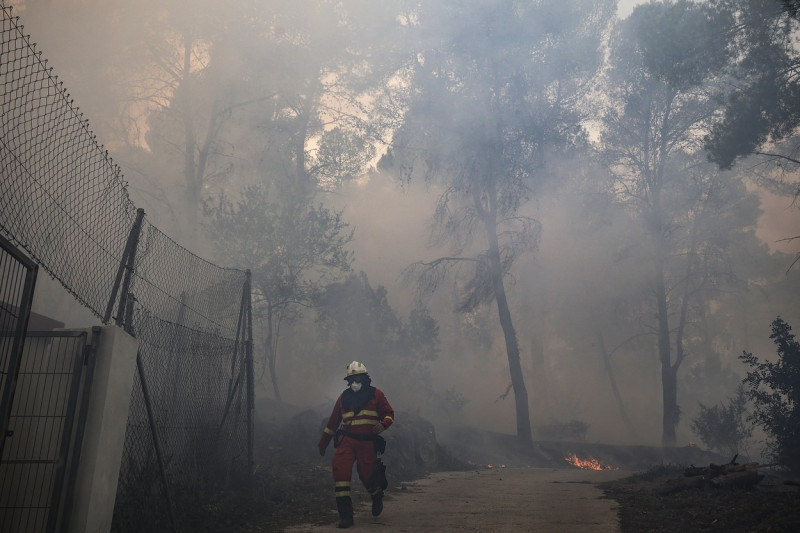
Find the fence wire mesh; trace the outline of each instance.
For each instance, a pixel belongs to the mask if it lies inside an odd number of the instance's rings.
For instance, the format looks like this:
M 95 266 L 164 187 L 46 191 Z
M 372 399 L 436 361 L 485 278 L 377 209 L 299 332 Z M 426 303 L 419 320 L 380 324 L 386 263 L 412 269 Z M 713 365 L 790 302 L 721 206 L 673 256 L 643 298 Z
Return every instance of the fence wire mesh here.
M 125 327 L 140 340 L 139 370 L 133 391 L 114 521 L 114 530 L 156 530 L 141 522 L 163 506 L 167 496 L 188 487 L 201 494 L 204 487 L 219 486 L 233 474 L 247 469 L 251 433 L 246 362 L 251 348 L 243 314 L 249 314 L 249 282 L 247 272 L 223 268 L 195 256 L 144 219 L 139 232 L 127 291 L 133 302 L 132 320 Z M 2 14 L 0 42 L 0 170 L 0 232 L 21 248 L 93 313 L 104 320 L 115 297 L 115 280 L 127 259 L 126 248 L 138 211 L 129 197 L 121 171 L 92 133 L 88 123 L 29 36 L 23 34 L 19 21 L 1 1 Z M 173 514 L 179 518 L 183 512 L 181 498 L 172 498 Z M 157 439 L 161 440 L 163 465 L 155 465 Z M 117 315 L 126 313 L 118 306 Z

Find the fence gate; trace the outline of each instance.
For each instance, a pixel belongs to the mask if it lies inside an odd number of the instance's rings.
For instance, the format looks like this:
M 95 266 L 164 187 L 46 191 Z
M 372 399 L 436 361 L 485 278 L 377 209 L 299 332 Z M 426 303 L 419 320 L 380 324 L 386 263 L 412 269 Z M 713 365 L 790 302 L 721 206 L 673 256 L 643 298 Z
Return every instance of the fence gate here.
M 12 402 L 16 385 L 33 294 L 37 270 L 37 266 L 0 235 L 0 459 L 2 458 L 8 431 Z
M 26 332 L 37 269 L 0 236 L 0 313 L 0 351 L 2 399 L 2 445 L 0 449 L 0 533 L 66 531 L 84 426 L 99 328 L 94 328 L 91 337 L 84 331 L 34 332 Z
M 99 328 L 90 337 L 86 331 L 28 332 L 19 373 L 17 389 L 10 415 L 9 432 L 0 466 L 0 533 L 66 531 L 85 424 L 88 395 L 93 371 Z

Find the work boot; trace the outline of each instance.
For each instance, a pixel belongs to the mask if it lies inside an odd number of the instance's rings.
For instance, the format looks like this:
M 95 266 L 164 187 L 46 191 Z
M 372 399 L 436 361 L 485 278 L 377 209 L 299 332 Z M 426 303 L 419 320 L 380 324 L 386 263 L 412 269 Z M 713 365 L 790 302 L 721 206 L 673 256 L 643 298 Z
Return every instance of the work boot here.
M 380 515 L 383 509 L 383 496 L 384 494 L 382 490 L 380 490 L 372 494 L 372 515 L 376 517 Z
M 336 497 L 337 509 L 339 514 L 340 520 L 336 528 L 348 528 L 354 524 L 352 500 L 349 496 Z

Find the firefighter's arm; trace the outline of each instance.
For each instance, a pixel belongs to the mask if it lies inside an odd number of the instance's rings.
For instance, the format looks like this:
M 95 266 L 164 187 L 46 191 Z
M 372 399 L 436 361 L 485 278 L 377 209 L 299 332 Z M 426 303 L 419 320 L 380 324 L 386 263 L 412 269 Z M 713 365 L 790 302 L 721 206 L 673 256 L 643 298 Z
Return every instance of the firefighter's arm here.
M 326 449 L 335 433 L 336 429 L 338 428 L 341 421 L 341 395 L 337 400 L 321 437 L 317 445 L 320 455 L 324 456 Z
M 376 390 L 377 411 L 381 419 L 379 423 L 375 425 L 373 432 L 379 434 L 390 426 L 394 421 L 394 412 L 385 395 L 380 390 Z

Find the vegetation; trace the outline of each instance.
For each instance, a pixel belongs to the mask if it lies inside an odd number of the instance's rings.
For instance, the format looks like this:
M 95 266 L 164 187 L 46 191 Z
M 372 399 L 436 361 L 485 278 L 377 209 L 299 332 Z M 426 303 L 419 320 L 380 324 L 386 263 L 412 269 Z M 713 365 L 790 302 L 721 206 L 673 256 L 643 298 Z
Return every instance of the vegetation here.
M 253 316 L 263 324 L 261 340 L 265 362 L 264 369 L 268 368 L 276 400 L 281 400 L 277 369 L 281 327 L 300 317 L 302 309 L 312 307 L 325 287 L 349 271 L 353 258 L 347 246 L 352 239 L 352 232 L 340 213 L 304 200 L 291 202 L 292 198 L 274 193 L 263 184 L 247 187 L 239 201 L 235 204 L 222 195 L 215 203 L 206 202 L 207 231 L 216 247 L 218 254 L 237 264 L 249 265 L 252 273 Z
M 427 405 L 426 410 L 435 409 L 444 403 L 442 392 L 433 386 L 427 364 L 439 357 L 439 326 L 427 308 L 419 307 L 411 310 L 406 318 L 401 317 L 389 302 L 388 291 L 382 286 L 373 288 L 364 272 L 351 274 L 338 282 L 329 284 L 320 295 L 316 303 L 318 312 L 316 321 L 318 341 L 332 352 L 330 356 L 339 361 L 359 360 L 375 362 L 369 365 L 370 373 L 382 382 L 391 380 L 394 387 L 405 392 L 410 397 L 426 397 L 425 405 L 435 398 L 434 405 Z
M 524 443 L 532 443 L 528 393 L 521 364 L 519 343 L 506 287 L 516 259 L 536 248 L 541 224 L 524 210 L 544 181 L 549 181 L 548 158 L 569 152 L 572 147 L 586 144 L 578 103 L 587 88 L 587 81 L 601 65 L 599 44 L 612 12 L 612 2 L 576 0 L 566 2 L 519 5 L 502 2 L 492 5 L 475 5 L 467 17 L 459 17 L 463 7 L 438 4 L 421 11 L 422 29 L 440 27 L 446 20 L 459 20 L 432 44 L 418 50 L 412 65 L 408 109 L 381 168 L 398 173 L 404 183 L 418 178 L 440 185 L 443 191 L 438 201 L 431 230 L 432 241 L 449 245 L 452 253 L 412 264 L 407 276 L 418 281 L 421 294 L 431 293 L 455 271 L 460 289 L 458 311 L 467 314 L 484 305 L 496 303 L 515 401 L 517 435 Z
M 696 309 L 701 308 L 714 278 L 724 272 L 725 252 L 716 240 L 713 217 L 723 206 L 715 200 L 725 187 L 720 175 L 703 162 L 699 132 L 708 127 L 718 104 L 715 98 L 717 81 L 724 71 L 730 53 L 726 42 L 715 38 L 728 24 L 723 13 L 706 4 L 679 1 L 674 3 L 653 3 L 638 7 L 628 19 L 620 23 L 612 45 L 611 68 L 608 81 L 612 102 L 605 115 L 602 149 L 613 175 L 620 200 L 641 223 L 645 245 L 641 254 L 649 269 L 649 282 L 652 288 L 651 308 L 656 318 L 655 331 L 661 375 L 662 403 L 662 443 L 674 446 L 680 413 L 678 401 L 678 371 L 686 356 L 685 338 Z M 696 54 L 697 43 L 703 43 L 704 54 Z
M 789 261 L 763 232 L 758 184 L 792 196 L 797 190 L 797 51 L 792 44 L 798 25 L 795 0 L 658 1 L 639 4 L 627 18 L 614 17 L 615 1 L 599 0 L 412 2 L 392 0 L 234 2 L 227 5 L 177 0 L 14 2 L 25 24 L 121 168 L 135 201 L 179 242 L 224 264 L 252 270 L 256 354 L 270 380 L 269 395 L 289 401 L 323 401 L 325 380 L 354 352 L 376 358 L 376 369 L 412 368 L 410 381 L 434 389 L 449 411 L 459 411 L 467 401 L 493 423 L 515 423 L 517 436 L 530 442 L 532 427 L 560 420 L 591 420 L 587 440 L 606 428 L 606 435 L 680 445 L 690 431 L 689 413 L 698 405 L 705 426 L 726 425 L 733 404 L 715 404 L 732 393 L 740 370 L 734 353 L 759 341 L 758 325 L 780 314 L 793 321 L 800 277 L 783 275 Z M 409 209 L 388 222 L 388 211 L 402 199 L 402 189 L 429 198 L 433 210 Z M 412 274 L 426 306 L 399 292 L 402 271 Z M 454 377 L 442 387 L 432 369 Z M 505 407 L 490 402 L 514 398 L 513 414 Z M 755 169 L 770 153 L 772 166 Z M 394 251 L 393 264 L 379 260 Z
M 730 168 L 736 160 L 755 153 L 763 155 L 777 163 L 791 163 L 799 166 L 795 143 L 780 144 L 793 138 L 800 121 L 800 80 L 796 74 L 800 61 L 800 53 L 797 49 L 794 35 L 800 23 L 797 0 L 732 1 L 727 7 L 737 21 L 729 29 L 740 52 L 733 75 L 736 80 L 736 88 L 728 95 L 724 116 L 715 125 L 706 141 L 711 159 L 724 168 Z
M 601 485 L 606 495 L 619 503 L 620 530 L 624 533 L 637 533 L 645 531 L 655 533 L 670 533 L 678 531 L 690 531 L 716 533 L 790 532 L 797 531 L 800 526 L 800 514 L 798 510 L 798 491 L 784 490 L 779 479 L 754 490 L 705 488 L 684 490 L 666 494 L 660 490 L 666 481 L 683 475 L 684 466 L 667 465 L 654 468 L 646 472 Z
M 746 411 L 747 399 L 744 387 L 740 386 L 733 397 L 727 403 L 708 407 L 700 402 L 700 414 L 690 422 L 692 430 L 709 449 L 716 450 L 731 457 L 738 455 L 742 451 L 748 440 L 752 435 L 752 428 L 746 419 Z
M 778 358 L 777 362 L 761 361 L 751 353 L 745 352 L 739 357 L 751 368 L 744 380 L 748 388 L 747 395 L 754 407 L 750 419 L 762 427 L 769 436 L 768 447 L 776 462 L 788 468 L 795 473 L 800 473 L 800 345 L 791 332 L 791 326 L 779 317 L 773 321 L 771 338 L 777 347 Z
M 778 314 L 795 320 L 800 276 L 783 274 L 790 257 L 777 252 L 761 216 L 763 190 L 797 201 L 800 160 L 800 69 L 798 0 L 657 0 L 641 3 L 624 19 L 615 18 L 615 0 L 334 1 L 66 0 L 55 2 L 7 1 L 20 7 L 18 14 L 126 176 L 132 197 L 177 241 L 226 265 L 252 270 L 256 354 L 271 382 L 266 394 L 278 400 L 322 403 L 348 360 L 366 358 L 378 382 L 400 389 L 427 414 L 449 421 L 466 409 L 470 424 L 505 425 L 507 407 L 491 404 L 513 394 L 515 433 L 527 445 L 537 436 L 590 442 L 602 429 L 615 438 L 679 445 L 690 428 L 705 445 L 732 456 L 750 439 L 749 421 L 765 429 L 774 461 L 800 473 L 800 347 L 783 318 L 772 323 L 777 362 L 734 354 L 763 340 L 759 328 Z M 767 522 L 773 531 L 798 531 L 797 497 L 783 493 L 690 491 L 662 497 L 651 489 L 673 471 L 665 469 L 608 489 L 620 502 L 623 531 L 754 531 Z M 317 437 L 315 427 L 305 435 L 280 434 L 261 448 L 268 456 L 242 497 L 220 492 L 220 519 L 194 529 L 233 530 L 239 504 L 254 515 L 241 530 L 271 529 L 330 511 L 329 473 L 305 456 Z M 388 222 L 385 214 L 402 193 L 422 181 L 436 205 L 431 213 L 411 210 Z M 392 194 L 363 202 L 366 224 L 355 227 L 353 203 L 366 182 L 392 188 Z M 397 297 L 392 281 L 403 271 L 418 283 L 419 301 Z M 378 221 L 398 228 L 398 243 L 383 235 L 365 245 L 364 232 Z M 396 264 L 363 269 L 357 260 L 377 257 L 400 248 Z M 456 306 L 431 301 L 450 282 Z M 749 368 L 743 387 L 729 398 L 742 362 Z M 417 244 L 416 229 L 431 235 L 427 251 Z M 699 404 L 697 417 L 680 416 Z

